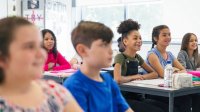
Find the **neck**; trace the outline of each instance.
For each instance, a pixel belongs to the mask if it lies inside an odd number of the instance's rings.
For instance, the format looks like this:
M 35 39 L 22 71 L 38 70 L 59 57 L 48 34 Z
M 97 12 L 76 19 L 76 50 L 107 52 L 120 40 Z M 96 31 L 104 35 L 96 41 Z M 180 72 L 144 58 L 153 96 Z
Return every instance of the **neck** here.
M 96 80 L 94 81 L 102 82 L 102 78 L 100 76 L 100 72 L 101 68 L 98 68 L 91 66 L 85 62 L 84 61 L 80 68 L 81 72 L 82 72 L 88 77 L 91 79 Z
M 165 47 L 158 45 L 156 47 L 161 54 L 166 53 L 166 47 Z
M 136 53 L 136 51 L 131 50 L 127 49 L 124 51 L 124 55 L 125 53 L 126 55 L 131 57 L 135 57 Z
M 188 54 L 189 58 L 193 57 L 194 50 L 188 50 Z

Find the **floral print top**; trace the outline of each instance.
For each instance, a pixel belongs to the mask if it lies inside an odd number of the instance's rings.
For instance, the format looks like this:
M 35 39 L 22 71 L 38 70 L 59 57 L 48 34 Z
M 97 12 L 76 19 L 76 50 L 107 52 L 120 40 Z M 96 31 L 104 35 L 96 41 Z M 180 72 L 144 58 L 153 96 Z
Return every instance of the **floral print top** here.
M 13 102 L 8 101 L 5 99 L 1 97 L 0 98 L 0 112 L 63 112 L 65 107 L 67 103 L 72 97 L 72 96 L 65 88 L 58 84 L 53 81 L 49 80 L 50 81 L 45 81 L 41 80 L 43 81 L 37 81 L 41 86 L 46 98 L 43 102 L 39 107 L 31 108 L 24 108 L 12 103 Z

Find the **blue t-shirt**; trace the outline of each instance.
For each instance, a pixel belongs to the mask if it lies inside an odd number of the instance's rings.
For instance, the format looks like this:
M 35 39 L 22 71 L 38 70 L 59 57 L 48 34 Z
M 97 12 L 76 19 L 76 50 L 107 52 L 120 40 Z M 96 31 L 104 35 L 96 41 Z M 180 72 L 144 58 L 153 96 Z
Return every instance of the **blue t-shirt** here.
M 159 59 L 160 63 L 161 64 L 163 68 L 167 65 L 167 61 L 171 61 L 172 65 L 173 66 L 174 66 L 173 63 L 175 58 L 173 54 L 171 52 L 167 51 L 167 56 L 168 54 L 167 59 L 167 60 L 164 59 L 160 53 L 157 48 L 154 48 L 149 51 L 148 52 L 147 56 L 146 63 L 152 67 L 150 63 L 149 62 L 148 58 L 151 53 L 155 53 L 153 54 L 157 55 L 158 59 Z
M 129 107 L 129 106 L 121 94 L 118 86 L 116 82 L 111 78 L 110 74 L 106 73 L 102 73 L 100 74 L 103 80 L 103 82 L 98 82 L 93 80 L 89 78 L 85 75 L 79 70 L 77 72 L 66 80 L 64 82 L 64 86 L 70 91 L 77 101 L 82 108 L 85 112 L 125 112 Z

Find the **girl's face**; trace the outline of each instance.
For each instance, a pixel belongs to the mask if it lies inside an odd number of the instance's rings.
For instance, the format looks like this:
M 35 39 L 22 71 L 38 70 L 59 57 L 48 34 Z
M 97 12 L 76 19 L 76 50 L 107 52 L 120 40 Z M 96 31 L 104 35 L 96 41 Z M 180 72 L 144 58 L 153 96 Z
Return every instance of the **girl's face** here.
M 4 70 L 6 78 L 14 80 L 23 81 L 31 80 L 39 78 L 41 78 L 43 71 L 43 66 L 46 58 L 46 54 L 44 50 L 41 45 L 42 41 L 39 30 L 34 26 L 30 25 L 25 25 L 17 28 L 14 32 L 13 37 L 14 35 L 12 42 L 10 43 L 9 50 L 9 56 L 2 62 L 1 63 L 2 67 Z
M 136 52 L 140 50 L 142 43 L 142 41 L 140 33 L 138 31 L 134 30 L 135 31 L 131 31 L 128 35 L 127 38 L 124 38 L 123 41 L 126 47 L 126 49 L 130 49 Z
M 44 46 L 48 51 L 52 49 L 53 49 L 55 42 L 55 41 L 52 35 L 48 32 L 44 35 L 44 41 L 43 39 L 44 43 Z
M 198 46 L 197 42 L 198 44 L 197 37 L 195 35 L 191 35 L 189 40 L 188 49 L 189 50 L 196 50 Z
M 167 28 L 165 28 L 161 30 L 160 29 L 160 33 L 158 39 L 157 38 L 153 38 L 156 40 L 158 46 L 159 45 L 167 47 L 170 43 L 171 41 L 171 34 L 169 29 Z

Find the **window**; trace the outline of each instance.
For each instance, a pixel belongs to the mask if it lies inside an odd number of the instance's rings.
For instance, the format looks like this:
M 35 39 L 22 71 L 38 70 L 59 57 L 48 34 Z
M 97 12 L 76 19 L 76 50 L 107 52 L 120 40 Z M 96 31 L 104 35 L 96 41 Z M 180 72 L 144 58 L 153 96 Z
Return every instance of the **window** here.
M 151 41 L 151 35 L 153 27 L 154 27 L 163 23 L 163 18 L 162 14 L 163 12 L 162 7 L 162 2 L 152 2 L 150 3 L 137 3 L 130 5 L 127 6 L 127 19 L 132 19 L 138 21 L 139 24 L 141 24 L 141 28 L 140 31 L 142 38 L 143 41 Z
M 114 33 L 114 40 L 116 41 L 119 37 L 120 36 L 117 32 L 117 28 L 121 21 L 123 21 L 125 19 L 124 16 L 124 6 L 95 6 L 91 7 L 87 6 L 89 7 L 84 7 L 82 10 L 82 20 L 87 20 L 99 22 L 103 23 L 109 27 L 111 28 Z

